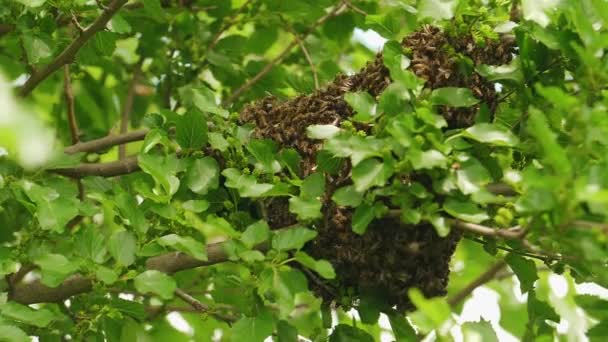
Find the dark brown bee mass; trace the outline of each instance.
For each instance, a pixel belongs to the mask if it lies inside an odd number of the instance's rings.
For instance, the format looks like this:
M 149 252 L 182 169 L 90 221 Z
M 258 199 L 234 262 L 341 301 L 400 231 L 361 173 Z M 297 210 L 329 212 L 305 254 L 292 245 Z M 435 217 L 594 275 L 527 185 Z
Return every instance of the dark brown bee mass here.
M 330 261 L 335 267 L 337 280 L 325 284 L 309 273 L 311 287 L 326 301 L 346 306 L 356 305 L 359 294 L 371 290 L 383 294 L 387 303 L 402 310 L 412 310 L 413 306 L 407 295 L 408 288 L 417 287 L 428 297 L 445 296 L 449 273 L 449 263 L 461 234 L 454 230 L 445 238 L 440 238 L 429 224 L 407 225 L 394 218 L 386 218 L 372 222 L 365 234 L 361 236 L 352 232 L 351 225 L 352 210 L 337 206 L 329 199 L 335 189 L 349 183 L 350 164 L 345 163 L 339 176 L 327 176 L 327 189 L 323 209 L 324 219 L 316 225 L 319 235 L 304 248 L 310 255 Z M 343 98 L 345 92 L 366 91 L 377 97 L 392 81 L 380 54 L 359 72 L 351 76 L 340 75 L 323 89 L 282 102 L 273 97 L 267 97 L 246 107 L 241 113 L 241 121 L 256 123 L 255 135 L 259 138 L 271 138 L 282 146 L 295 148 L 302 156 L 302 177 L 310 174 L 315 166 L 315 155 L 322 143 L 306 138 L 306 127 L 313 124 L 337 124 L 353 115 L 353 111 Z M 411 59 L 410 69 L 419 77 L 426 81 L 425 87 L 431 89 L 443 87 L 467 87 L 493 112 L 498 104 L 493 85 L 474 72 L 463 73 L 457 62 L 456 54 L 470 59 L 474 65 L 484 64 L 497 65 L 509 63 L 513 49 L 511 43 L 487 40 L 482 48 L 477 46 L 471 36 L 450 37 L 435 27 L 426 26 L 403 39 L 402 45 Z M 445 117 L 450 129 L 471 125 L 479 107 L 468 108 L 439 107 L 437 111 Z M 276 228 L 295 223 L 295 219 L 288 211 L 287 200 L 280 198 L 269 201 L 267 211 L 271 227 Z

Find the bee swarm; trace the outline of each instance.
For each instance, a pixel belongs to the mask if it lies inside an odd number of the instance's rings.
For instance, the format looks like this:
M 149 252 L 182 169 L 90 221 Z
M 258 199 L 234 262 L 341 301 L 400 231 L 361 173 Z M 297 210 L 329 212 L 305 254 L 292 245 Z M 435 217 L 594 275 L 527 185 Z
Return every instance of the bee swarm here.
M 364 235 L 356 235 L 351 228 L 352 209 L 337 206 L 330 199 L 334 190 L 350 183 L 350 164 L 345 160 L 338 175 L 327 177 L 326 195 L 323 199 L 323 220 L 316 225 L 318 237 L 305 246 L 306 252 L 316 258 L 322 258 L 332 262 L 338 278 L 326 284 L 308 272 L 312 289 L 327 302 L 335 302 L 346 307 L 356 304 L 359 295 L 367 291 L 374 291 L 383 295 L 390 306 L 406 311 L 414 308 L 407 295 L 408 288 L 417 287 L 428 297 L 446 295 L 450 259 L 461 236 L 459 231 L 454 230 L 445 238 L 440 238 L 430 224 L 408 225 L 401 223 L 399 218 L 384 218 L 371 223 Z M 383 64 L 381 53 L 358 73 L 351 76 L 338 75 L 332 83 L 310 95 L 301 95 L 283 102 L 274 97 L 268 97 L 245 107 L 241 114 L 241 121 L 256 123 L 255 137 L 273 139 L 285 148 L 295 148 L 302 157 L 302 177 L 315 171 L 315 154 L 322 146 L 321 142 L 306 138 L 306 127 L 315 124 L 338 124 L 353 115 L 353 109 L 343 100 L 346 92 L 365 91 L 376 97 L 392 82 L 388 70 Z M 475 64 L 501 65 L 510 62 L 513 48 L 510 42 L 486 40 L 483 47 L 477 46 L 471 36 L 450 37 L 435 27 L 426 26 L 402 40 L 403 49 L 410 52 L 410 70 L 425 81 L 425 88 L 432 89 L 444 87 L 467 87 L 494 113 L 498 103 L 493 84 L 474 72 L 464 76 L 458 69 L 454 52 L 467 57 Z M 479 109 L 479 105 L 467 108 L 454 108 L 439 106 L 436 110 L 445 117 L 449 129 L 470 126 Z M 296 223 L 295 217 L 289 213 L 287 198 L 269 200 L 266 209 L 270 226 L 277 228 Z

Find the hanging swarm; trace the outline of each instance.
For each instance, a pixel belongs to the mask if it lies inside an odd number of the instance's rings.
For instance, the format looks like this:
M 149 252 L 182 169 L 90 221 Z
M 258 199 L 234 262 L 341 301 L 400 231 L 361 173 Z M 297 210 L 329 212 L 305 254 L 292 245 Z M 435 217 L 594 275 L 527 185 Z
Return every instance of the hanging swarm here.
M 352 233 L 351 225 L 352 209 L 336 206 L 330 199 L 334 190 L 349 183 L 350 164 L 345 163 L 338 175 L 327 179 L 327 191 L 323 206 L 324 223 L 317 225 L 318 237 L 306 245 L 305 250 L 314 257 L 328 260 L 333 264 L 337 274 L 336 287 L 325 284 L 310 274 L 310 283 L 315 292 L 327 302 L 335 302 L 348 306 L 356 303 L 359 294 L 369 290 L 381 292 L 391 306 L 396 305 L 401 310 L 412 310 L 413 306 L 407 295 L 408 288 L 417 287 L 428 297 L 445 296 L 449 273 L 449 263 L 460 237 L 460 231 L 452 231 L 446 238 L 440 238 L 429 224 L 405 225 L 397 218 L 385 218 L 372 222 L 363 236 Z M 340 75 L 323 89 L 282 102 L 273 97 L 267 97 L 246 107 L 241 113 L 241 121 L 256 123 L 255 137 L 273 139 L 286 148 L 295 148 L 303 157 L 301 168 L 303 177 L 310 174 L 315 168 L 315 154 L 321 147 L 321 142 L 306 138 L 306 127 L 315 124 L 338 124 L 353 115 L 353 111 L 343 98 L 346 92 L 365 91 L 376 97 L 391 83 L 389 72 L 384 65 L 380 54 L 358 73 L 351 76 Z M 454 52 L 467 56 L 476 64 L 500 65 L 511 61 L 511 43 L 487 41 L 483 48 L 477 47 L 471 37 L 451 38 L 435 27 L 426 26 L 403 39 L 402 46 L 411 53 L 411 71 L 426 81 L 425 87 L 431 89 L 450 86 L 468 88 L 493 111 L 497 105 L 496 94 L 492 85 L 476 73 L 462 76 L 455 61 Z M 289 213 L 287 198 L 276 198 L 268 202 L 266 209 L 270 226 L 277 228 L 296 223 L 296 218 Z M 471 124 L 479 106 L 468 108 L 439 107 L 439 111 L 446 119 L 450 128 L 464 127 Z M 338 288 L 350 290 L 349 294 L 336 292 Z M 350 302 L 343 302 L 346 297 Z

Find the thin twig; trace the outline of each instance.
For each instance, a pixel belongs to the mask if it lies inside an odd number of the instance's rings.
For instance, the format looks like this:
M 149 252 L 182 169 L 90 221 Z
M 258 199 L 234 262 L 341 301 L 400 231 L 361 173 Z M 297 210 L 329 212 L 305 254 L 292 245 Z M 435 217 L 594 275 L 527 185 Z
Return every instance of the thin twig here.
M 76 118 L 75 111 L 74 97 L 70 74 L 69 64 L 64 65 L 64 90 L 66 101 L 68 122 L 71 135 L 72 144 L 77 144 L 80 140 L 79 135 L 80 135 Z M 80 179 L 76 180 L 80 201 L 84 200 L 84 187 Z M 68 225 L 70 229 L 81 221 L 82 217 L 79 215 L 73 219 Z
M 223 105 L 228 105 L 232 103 L 272 70 L 275 66 L 283 61 L 289 54 L 294 47 L 298 45 L 298 40 L 296 37 L 279 55 L 272 60 L 261 70 L 257 74 L 236 90 L 224 101 Z M 346 6 L 341 0 L 340 3 L 334 7 L 331 11 L 324 16 L 320 18 L 314 23 L 301 35 L 300 39 L 303 39 L 313 32 L 321 25 L 325 23 L 329 19 L 341 13 Z
M 48 77 L 53 73 L 64 65 L 72 62 L 79 50 L 98 32 L 104 29 L 107 23 L 112 17 L 128 0 L 113 0 L 97 19 L 88 27 L 71 43 L 51 62 L 40 70 L 34 73 L 30 77 L 21 88 L 19 92 L 19 96 L 27 96 L 37 85 Z
M 536 259 L 540 260 L 544 262 L 550 262 L 554 260 L 558 260 L 564 258 L 559 256 L 553 255 L 546 255 L 538 253 L 534 253 L 515 249 L 508 247 L 500 245 L 493 246 L 497 249 L 527 257 Z M 476 237 L 464 237 L 469 240 L 487 246 L 488 242 L 483 240 Z
M 179 288 L 178 287 L 175 291 L 175 295 L 186 302 L 187 303 L 197 310 L 205 313 L 209 311 L 210 307 L 207 305 L 201 302 L 184 291 Z
M 367 12 L 356 6 L 349 0 L 345 0 L 346 5 L 352 10 L 357 13 L 362 15 L 365 16 L 369 15 Z
M 212 308 L 193 297 L 181 289 L 180 288 L 176 288 L 175 292 L 174 292 L 176 296 L 184 301 L 193 307 L 198 312 L 208 314 L 222 321 L 229 323 L 232 323 L 238 319 L 235 317 L 214 312 L 213 308 Z
M 138 80 L 142 65 L 143 59 L 140 59 L 134 67 L 133 73 L 132 77 L 123 106 L 121 114 L 120 134 L 124 134 L 127 132 L 129 124 L 131 111 L 132 111 L 135 95 L 135 90 Z M 122 144 L 119 147 L 119 160 L 123 160 L 126 156 L 126 145 Z
M 451 221 L 451 225 L 461 230 L 473 233 L 477 235 L 494 237 L 501 238 L 509 240 L 519 240 L 523 239 L 526 234 L 525 230 L 518 226 L 513 227 L 508 229 L 497 229 L 480 225 L 478 224 L 455 220 Z
M 576 227 L 583 228 L 598 229 L 603 233 L 607 235 L 608 235 L 608 223 L 595 222 L 591 221 L 581 220 L 575 220 L 570 223 Z
M 312 60 L 311 56 L 304 42 L 299 36 L 291 27 L 291 26 L 286 23 L 285 26 L 287 29 L 294 37 L 297 41 L 297 42 L 305 57 L 311 69 L 315 87 L 315 89 L 319 89 L 320 86 L 319 83 L 316 67 Z
M 453 296 L 447 299 L 447 303 L 452 307 L 454 307 L 469 296 L 476 288 L 483 285 L 491 280 L 506 266 L 506 262 L 502 259 L 494 264 L 483 273 L 467 285 Z

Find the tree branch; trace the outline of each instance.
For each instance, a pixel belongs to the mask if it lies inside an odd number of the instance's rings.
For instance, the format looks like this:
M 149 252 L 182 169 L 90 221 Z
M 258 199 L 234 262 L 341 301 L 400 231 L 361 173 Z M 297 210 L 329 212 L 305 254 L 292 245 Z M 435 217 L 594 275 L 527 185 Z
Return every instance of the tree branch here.
M 136 64 L 134 68 L 132 79 L 130 83 L 122 110 L 121 117 L 120 134 L 124 134 L 127 132 L 135 96 L 135 90 L 143 62 L 143 58 L 141 58 Z M 126 146 L 122 143 L 119 147 L 119 159 L 122 160 L 126 158 Z
M 62 301 L 76 295 L 88 292 L 92 290 L 93 279 L 79 274 L 74 274 L 57 287 L 53 288 L 42 284 L 39 279 L 29 283 L 20 283 L 16 282 L 11 288 L 9 294 L 9 299 L 23 304 L 27 304 Z M 178 252 L 173 252 L 153 257 L 148 258 L 146 262 L 146 268 L 150 270 L 156 270 L 170 274 L 180 271 L 204 266 L 208 266 L 229 261 L 228 255 L 224 250 L 225 241 L 207 245 L 207 261 L 202 261 L 186 254 Z M 257 250 L 264 251 L 269 249 L 269 243 L 263 243 L 255 247 Z
M 508 229 L 497 229 L 476 224 L 457 220 L 452 220 L 451 225 L 461 230 L 473 233 L 477 235 L 494 237 L 501 238 L 509 240 L 519 240 L 524 238 L 526 234 L 525 230 L 518 226 L 513 227 Z
M 341 0 L 340 3 L 334 7 L 331 11 L 324 16 L 320 18 L 314 23 L 298 38 L 297 37 L 285 48 L 281 54 L 272 60 L 261 70 L 257 74 L 236 90 L 224 101 L 223 105 L 228 105 L 232 103 L 240 96 L 271 71 L 274 67 L 276 65 L 280 63 L 288 56 L 291 51 L 298 43 L 298 39 L 303 39 L 316 30 L 321 25 L 331 18 L 339 14 L 346 6 Z
M 0 23 L 0 37 L 14 30 L 15 26 L 11 24 L 8 24 Z
M 591 221 L 581 220 L 575 220 L 570 223 L 574 226 L 581 228 L 595 229 L 599 229 L 602 233 L 608 235 L 608 223 L 595 222 Z
M 137 156 L 131 156 L 122 160 L 105 163 L 96 163 L 82 164 L 77 167 L 53 169 L 49 171 L 68 177 L 75 178 L 82 178 L 88 176 L 93 176 L 112 177 L 132 173 L 140 170 L 138 165 Z
M 456 306 L 462 301 L 466 298 L 478 287 L 483 285 L 491 280 L 506 266 L 506 262 L 503 260 L 501 260 L 492 265 L 491 267 L 458 292 L 447 300 L 448 304 L 452 307 Z
M 303 40 L 298 36 L 297 32 L 295 32 L 287 22 L 285 22 L 285 26 L 289 32 L 293 35 L 296 40 L 306 59 L 311 69 L 315 87 L 315 89 L 319 89 L 320 86 L 319 83 L 316 67 L 312 60 L 311 56 Z
M 85 142 L 81 142 L 75 145 L 69 146 L 64 149 L 64 153 L 69 154 L 73 154 L 81 152 L 99 152 L 110 147 L 131 142 L 143 140 L 150 129 L 145 128 L 139 130 L 117 135 L 109 135 L 105 137 Z
M 97 19 L 88 27 L 71 43 L 50 63 L 41 69 L 31 75 L 19 91 L 19 96 L 27 96 L 37 85 L 48 77 L 53 73 L 64 65 L 70 63 L 75 57 L 80 48 L 81 48 L 98 32 L 104 29 L 107 23 L 112 17 L 128 0 L 113 0 Z

